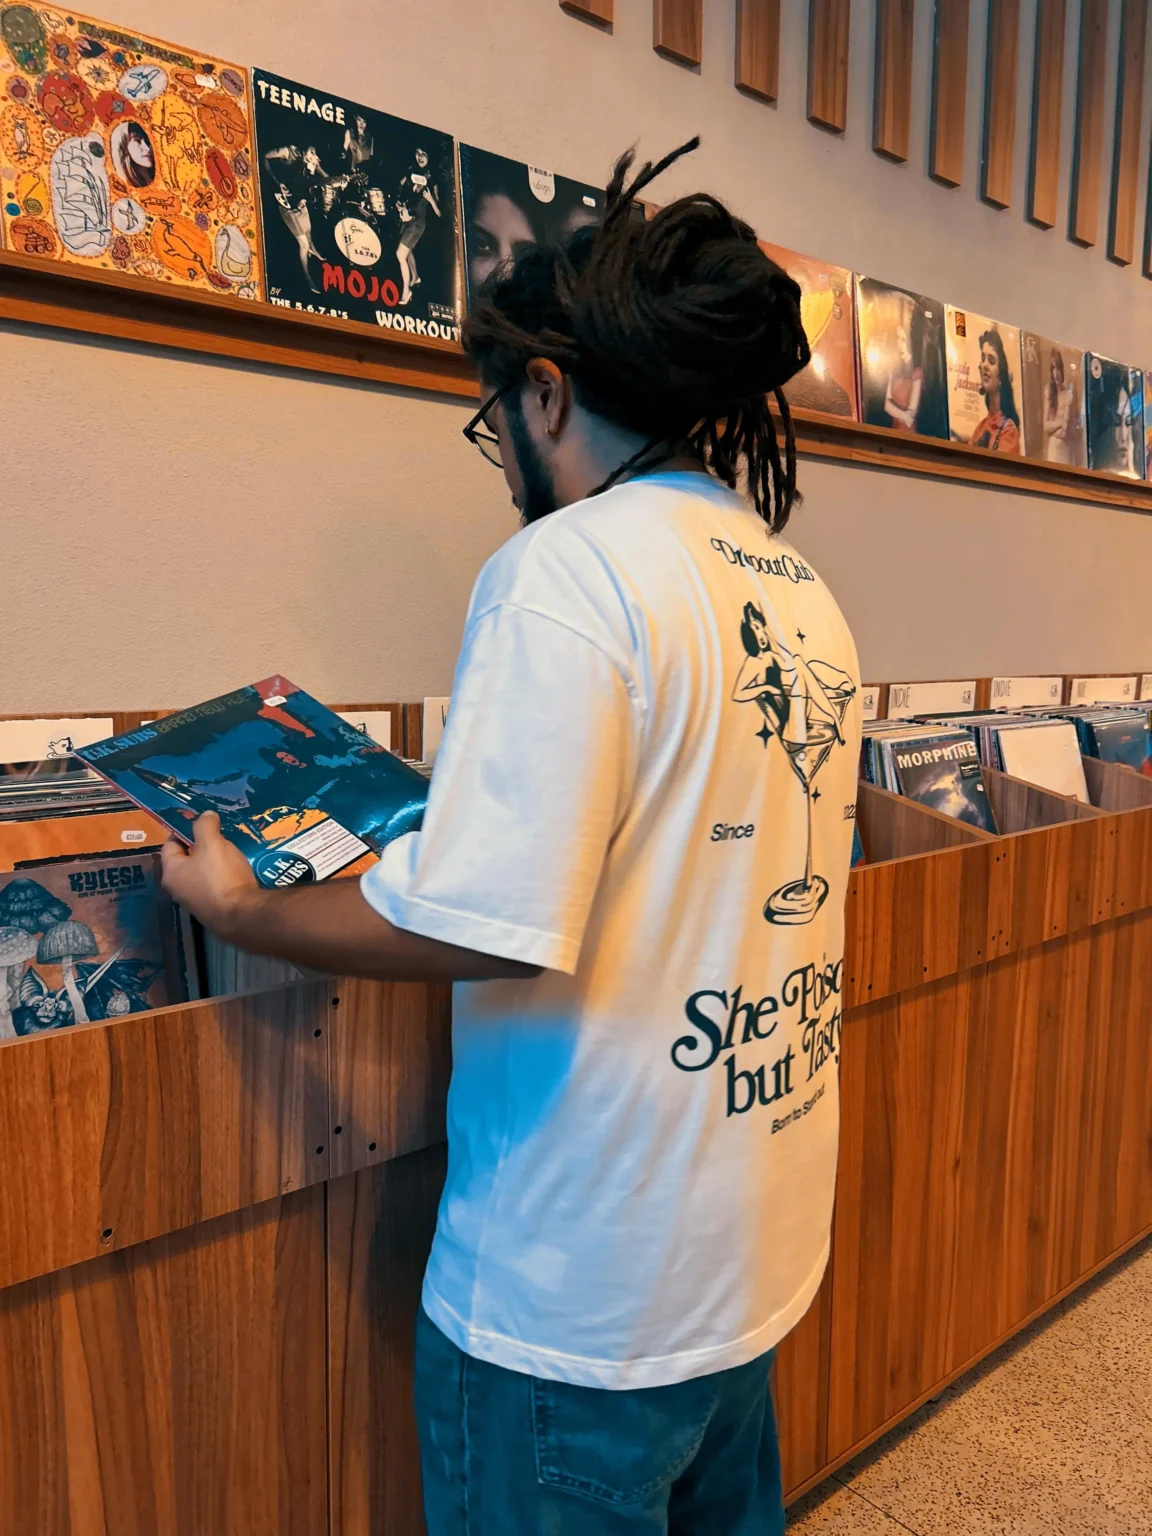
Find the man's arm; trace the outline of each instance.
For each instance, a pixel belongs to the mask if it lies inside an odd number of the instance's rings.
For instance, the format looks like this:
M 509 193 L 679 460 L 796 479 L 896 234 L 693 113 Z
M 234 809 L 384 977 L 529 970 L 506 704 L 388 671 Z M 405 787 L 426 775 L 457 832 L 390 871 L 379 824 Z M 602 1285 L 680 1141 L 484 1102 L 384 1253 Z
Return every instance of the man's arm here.
M 260 888 L 245 857 L 221 835 L 218 817 L 208 812 L 195 822 L 195 845 L 190 851 L 173 839 L 163 849 L 164 889 L 220 938 L 248 952 L 285 959 L 314 970 L 376 979 L 440 982 L 530 978 L 539 974 L 539 968 L 469 950 L 397 928 L 374 911 L 361 894 L 358 880 L 341 880 L 280 890 Z

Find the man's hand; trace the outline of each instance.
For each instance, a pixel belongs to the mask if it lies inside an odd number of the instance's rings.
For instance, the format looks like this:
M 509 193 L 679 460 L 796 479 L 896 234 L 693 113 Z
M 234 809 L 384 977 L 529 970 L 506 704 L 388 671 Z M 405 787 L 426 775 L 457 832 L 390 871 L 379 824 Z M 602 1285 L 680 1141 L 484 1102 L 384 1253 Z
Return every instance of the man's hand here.
M 163 887 L 166 892 L 220 937 L 227 938 L 244 906 L 261 892 L 250 865 L 241 852 L 221 834 L 219 817 L 213 812 L 205 812 L 194 823 L 194 847 L 190 849 L 171 837 L 162 849 Z

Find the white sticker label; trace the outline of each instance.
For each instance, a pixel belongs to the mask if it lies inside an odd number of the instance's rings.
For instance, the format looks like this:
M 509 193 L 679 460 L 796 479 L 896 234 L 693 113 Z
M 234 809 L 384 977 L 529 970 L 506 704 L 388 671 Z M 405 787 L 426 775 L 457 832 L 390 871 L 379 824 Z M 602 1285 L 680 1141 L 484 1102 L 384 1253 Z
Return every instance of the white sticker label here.
M 1061 703 L 1063 681 L 1062 677 L 1000 677 L 991 679 L 991 709 L 1008 708 L 1037 707 Z
M 1141 701 L 1152 700 L 1152 674 L 1142 674 L 1140 680 L 1139 698 Z
M 879 688 L 875 686 L 861 688 L 862 717 L 866 722 L 878 719 L 879 697 Z
M 262 702 L 269 707 L 281 707 L 287 702 L 285 696 L 281 695 L 274 695 L 267 698 Z
M 1071 703 L 1078 704 L 1107 703 L 1136 700 L 1136 676 L 1126 677 L 1097 677 L 1073 679 Z
M 918 714 L 963 712 L 973 710 L 975 703 L 975 680 L 955 682 L 924 682 L 889 685 L 888 717 L 894 719 L 907 718 Z
M 426 697 L 423 702 L 422 760 L 428 763 L 433 763 L 441 743 L 451 701 L 449 696 L 441 697 Z
M 113 735 L 113 721 L 111 717 L 43 719 L 0 722 L 0 763 L 17 763 L 70 756 L 76 749 L 93 744 Z
M 143 844 L 147 839 L 147 832 L 137 829 L 124 830 L 121 834 L 121 841 L 125 844 Z
M 556 191 L 554 174 L 550 171 L 545 169 L 530 166 L 527 168 L 530 188 L 534 196 L 542 203 L 550 203 L 555 200 Z
M 359 712 L 338 712 L 341 719 L 379 746 L 390 749 L 392 745 L 392 717 L 388 711 L 361 711 Z
M 313 871 L 316 880 L 323 880 L 333 875 L 370 851 L 367 845 L 337 822 L 328 818 L 278 846 L 274 852 L 279 855 L 291 855 L 307 861 Z M 294 874 L 284 883 L 296 883 L 300 875 Z

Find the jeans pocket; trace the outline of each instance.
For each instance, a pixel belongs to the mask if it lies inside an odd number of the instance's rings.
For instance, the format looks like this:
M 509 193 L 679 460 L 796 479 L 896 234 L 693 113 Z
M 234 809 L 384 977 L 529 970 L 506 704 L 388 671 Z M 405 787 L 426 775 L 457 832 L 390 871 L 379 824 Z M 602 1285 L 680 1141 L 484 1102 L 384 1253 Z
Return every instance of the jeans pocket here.
M 539 1379 L 532 1380 L 531 1404 L 538 1481 L 612 1505 L 641 1504 L 664 1486 L 672 1483 L 691 1463 L 699 1449 L 719 1396 L 716 1382 L 707 1376 L 668 1386 L 623 1391 L 589 1388 Z

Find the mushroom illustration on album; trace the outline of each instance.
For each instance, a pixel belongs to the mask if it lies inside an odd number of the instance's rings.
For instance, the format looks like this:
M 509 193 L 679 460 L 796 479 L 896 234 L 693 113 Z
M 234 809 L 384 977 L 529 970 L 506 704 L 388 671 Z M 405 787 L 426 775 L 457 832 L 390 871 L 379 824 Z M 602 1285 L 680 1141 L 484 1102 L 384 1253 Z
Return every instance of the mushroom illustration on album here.
M 75 960 L 95 957 L 99 952 L 93 931 L 81 922 L 69 918 L 46 929 L 38 945 L 36 959 L 39 964 L 58 964 L 76 1023 L 90 1023 L 83 997 L 77 984 Z
M 20 989 L 25 967 L 35 956 L 38 948 L 36 938 L 21 926 L 0 927 L 0 1040 L 15 1037 L 16 1031 L 13 1019 L 14 1008 L 19 1005 Z

